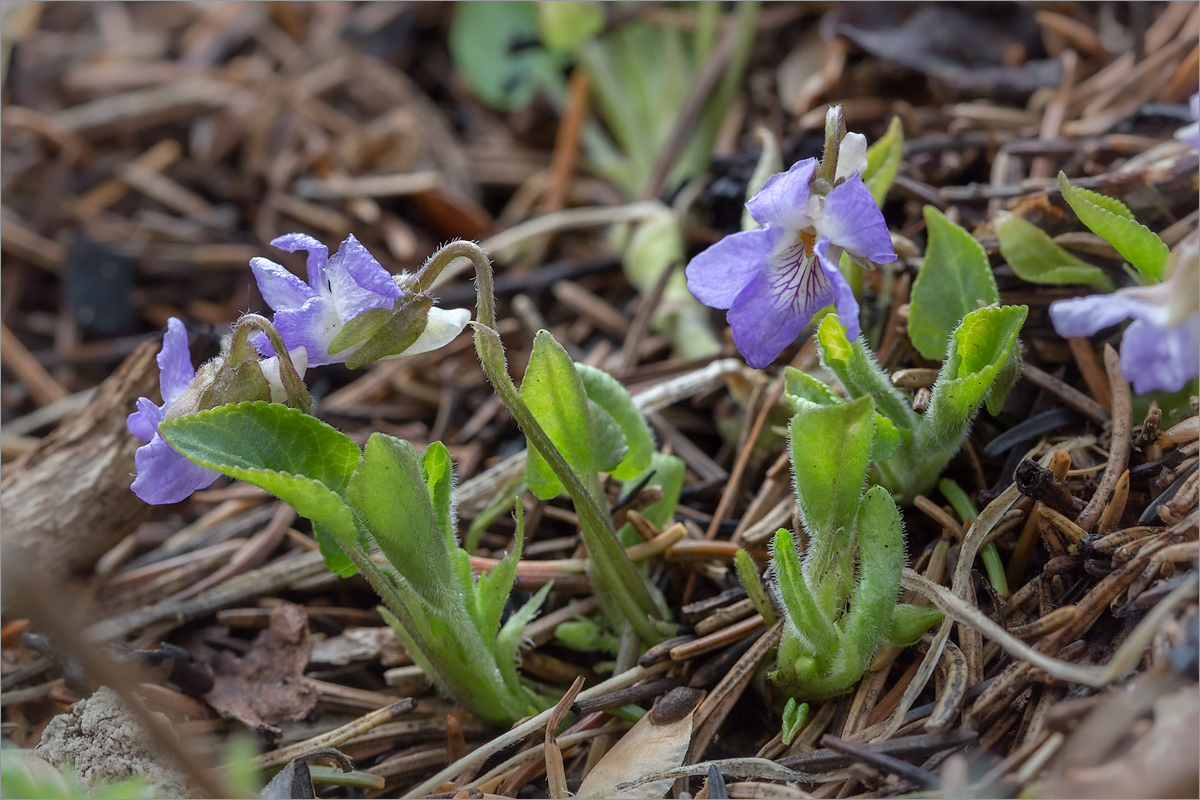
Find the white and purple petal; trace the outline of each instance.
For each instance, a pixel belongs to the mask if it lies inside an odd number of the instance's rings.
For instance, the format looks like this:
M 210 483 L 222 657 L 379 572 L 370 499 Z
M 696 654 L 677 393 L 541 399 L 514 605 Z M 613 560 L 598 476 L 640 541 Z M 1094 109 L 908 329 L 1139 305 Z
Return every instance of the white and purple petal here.
M 854 175 L 859 175 L 865 171 L 868 165 L 866 137 L 861 134 L 849 131 L 842 140 L 838 148 L 838 159 L 835 177 L 835 181 L 840 181 Z
M 859 314 L 860 308 L 852 288 L 841 273 L 839 265 L 841 249 L 835 248 L 838 257 L 833 258 L 834 253 L 829 253 L 830 242 L 826 240 L 819 241 L 814 248 L 821 268 L 832 287 L 833 302 L 840 323 L 845 327 L 848 340 L 853 341 L 860 332 Z
M 1178 391 L 1191 379 L 1200 374 L 1200 314 L 1194 314 L 1180 324 L 1172 327 L 1160 327 L 1138 318 L 1125 330 L 1120 348 L 1122 375 L 1131 382 L 1135 391 L 1140 394 L 1152 391 Z
M 318 291 L 282 266 L 263 257 L 256 257 L 250 260 L 250 265 L 260 291 L 264 300 L 272 310 L 278 310 L 301 307 L 309 298 L 317 296 Z
M 135 494 L 146 503 L 156 505 L 177 503 L 185 499 L 195 491 L 209 486 L 219 477 L 220 473 L 193 463 L 174 449 L 157 432 L 149 443 L 137 449 L 135 456 L 137 475 L 131 486 Z
M 730 308 L 727 315 L 735 344 L 749 365 L 755 368 L 765 367 L 796 339 L 811 317 L 796 313 L 795 307 L 778 290 L 766 272 L 760 272 L 743 291 Z M 829 287 L 814 287 L 820 290 Z
M 168 329 L 164 336 L 163 345 L 156 359 L 160 372 L 160 389 L 164 402 L 167 407 L 184 392 L 195 375 L 195 369 L 191 360 L 187 331 L 183 321 L 172 316 L 168 321 Z
M 861 177 L 856 175 L 845 182 L 834 187 L 824 200 L 820 217 L 815 220 L 815 228 L 823 236 L 852 255 L 864 258 L 879 264 L 889 263 L 896 259 L 889 232 L 882 214 Z
M 695 256 L 686 267 L 685 273 L 689 291 L 704 304 L 714 308 L 729 309 L 736 298 L 755 276 L 762 272 L 767 259 L 785 234 L 782 228 L 772 226 L 765 228 L 742 232 L 727 236 Z
M 328 259 L 328 248 L 318 240 L 311 236 L 301 233 L 292 233 L 278 236 L 270 242 L 271 245 L 287 252 L 307 251 L 306 266 L 309 285 L 315 288 L 324 285 L 324 273 Z
M 818 243 L 811 251 L 805 238 L 797 236 L 781 241 L 767 260 L 764 269 L 756 275 L 734 301 L 727 317 L 732 328 L 735 343 L 749 364 L 757 368 L 768 364 L 796 338 L 816 313 L 831 303 L 849 313 L 853 307 L 852 320 L 857 334 L 857 303 L 835 263 L 831 268 L 822 257 L 829 242 Z
M 337 252 L 329 261 L 326 271 L 333 302 L 340 320 L 344 322 L 369 309 L 394 307 L 395 303 L 403 294 L 391 276 L 352 234 L 342 244 Z
M 430 309 L 425 328 L 415 342 L 400 355 L 405 356 L 414 355 L 439 349 L 448 344 L 461 333 L 472 317 L 469 309 L 442 309 L 434 307 Z
M 129 432 L 143 442 L 149 442 L 157 433 L 157 426 L 165 417 L 164 409 L 146 397 L 140 397 L 136 402 L 137 411 L 127 416 L 127 428 Z
M 329 352 L 329 344 L 341 328 L 341 321 L 331 300 L 327 297 L 314 297 L 299 308 L 276 311 L 272 322 L 289 351 L 302 347 L 306 350 L 308 367 L 334 363 L 342 363 L 345 359 L 333 358 Z M 263 354 L 270 356 L 276 355 L 269 343 L 256 338 L 255 343 Z
M 343 258 L 343 264 L 347 271 L 358 285 L 367 290 L 379 295 L 397 300 L 403 294 L 394 279 L 353 235 L 349 235 L 339 248 L 338 252 Z
M 1056 332 L 1064 338 L 1087 337 L 1102 329 L 1116 324 L 1127 318 L 1153 317 L 1154 309 L 1142 301 L 1118 293 L 1091 296 L 1055 301 L 1050 305 L 1049 314 Z
M 770 177 L 745 205 L 754 219 L 764 226 L 771 225 L 794 231 L 806 229 L 811 226 L 808 210 L 810 191 L 809 183 L 818 164 L 814 157 L 796 163 L 785 173 L 778 173 Z

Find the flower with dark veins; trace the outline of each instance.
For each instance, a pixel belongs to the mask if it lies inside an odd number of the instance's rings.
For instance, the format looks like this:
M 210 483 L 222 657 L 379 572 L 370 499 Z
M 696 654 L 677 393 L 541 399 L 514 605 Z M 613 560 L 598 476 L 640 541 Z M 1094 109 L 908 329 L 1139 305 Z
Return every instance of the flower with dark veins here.
M 1059 300 L 1050 305 L 1049 314 L 1056 330 L 1062 337 L 1086 337 L 1128 318 L 1134 319 L 1124 332 L 1120 348 L 1121 372 L 1139 394 L 1155 390 L 1177 391 L 1200 372 L 1200 231 L 1193 231 L 1173 249 L 1167 263 L 1165 280 L 1157 285 L 1122 288 L 1111 294 Z
M 180 502 L 195 491 L 211 485 L 221 473 L 195 464 L 179 453 L 159 434 L 158 425 L 184 405 L 192 405 L 190 388 L 197 373 L 191 360 L 187 334 L 183 321 L 173 317 L 169 321 L 162 348 L 157 357 L 160 373 L 160 386 L 163 402 L 161 406 L 144 397 L 137 399 L 137 410 L 127 418 L 127 427 L 131 434 L 148 443 L 138 448 L 135 455 L 137 474 L 131 488 L 140 499 L 154 505 Z
M 794 340 L 817 312 L 832 303 L 846 325 L 849 338 L 859 335 L 858 304 L 838 265 L 843 251 L 858 263 L 887 263 L 896 259 L 884 218 L 860 175 L 866 167 L 865 140 L 860 134 L 846 134 L 837 149 L 837 166 L 832 185 L 821 177 L 821 166 L 815 157 L 798 162 L 785 173 L 773 175 L 745 205 L 754 219 L 764 227 L 727 236 L 692 259 L 685 272 L 690 291 L 706 305 L 727 310 L 735 344 L 751 366 L 758 368 L 768 365 Z
M 280 265 L 262 257 L 251 259 L 251 267 L 265 301 L 275 311 L 273 322 L 289 351 L 302 347 L 306 349 L 309 366 L 346 362 L 358 346 L 330 353 L 330 343 L 346 323 L 364 312 L 376 309 L 392 310 L 405 293 L 397 279 L 387 272 L 353 235 L 348 236 L 333 256 L 329 256 L 328 248 L 310 235 L 293 233 L 275 238 L 270 244 L 288 252 L 307 251 L 307 283 Z M 398 355 L 411 355 L 440 348 L 456 338 L 471 317 L 467 309 L 444 310 L 434 307 L 429 310 L 426 326 L 414 343 Z M 261 335 L 254 342 L 266 356 L 274 351 Z

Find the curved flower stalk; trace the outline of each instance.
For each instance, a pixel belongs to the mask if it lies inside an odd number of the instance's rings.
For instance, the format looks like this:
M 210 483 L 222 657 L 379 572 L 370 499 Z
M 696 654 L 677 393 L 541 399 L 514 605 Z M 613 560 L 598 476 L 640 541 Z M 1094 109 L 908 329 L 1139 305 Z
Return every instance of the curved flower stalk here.
M 428 260 L 416 276 L 415 286 L 428 287 L 448 264 L 460 257 L 469 259 L 476 270 L 477 318 L 474 323 L 476 352 L 492 386 L 527 437 L 530 449 L 537 452 L 571 497 L 579 520 L 581 535 L 589 555 L 588 571 L 596 596 L 609 619 L 629 621 L 643 641 L 653 644 L 673 634 L 675 627 L 665 622 L 670 612 L 656 604 L 652 594 L 619 542 L 610 513 L 592 494 L 531 410 L 508 374 L 504 347 L 497 330 L 492 266 L 486 252 L 475 243 L 457 241 L 446 245 Z
M 470 319 L 469 309 L 444 310 L 432 306 L 432 298 L 412 290 L 413 277 L 406 275 L 391 276 L 353 235 L 348 236 L 331 258 L 326 246 L 307 234 L 293 233 L 275 238 L 270 244 L 287 252 L 307 251 L 307 283 L 268 258 L 256 257 L 249 262 L 265 301 L 275 311 L 274 323 L 289 350 L 304 346 L 310 366 L 345 362 L 352 368 L 388 356 L 411 355 L 438 349 L 456 338 Z M 265 355 L 274 353 L 264 338 L 255 341 Z
M 1122 373 L 1139 394 L 1156 390 L 1177 391 L 1200 373 L 1200 231 L 1194 231 L 1172 250 L 1166 264 L 1164 281 L 1157 284 L 1124 288 L 1110 294 L 1060 300 L 1051 304 L 1049 312 L 1056 331 L 1063 337 L 1085 337 L 1128 318 L 1134 319 L 1124 332 L 1120 348 Z
M 294 406 L 307 412 L 311 401 L 301 379 L 306 367 L 304 350 L 294 350 L 281 362 L 278 357 L 260 359 L 248 342 L 249 332 L 256 330 L 281 345 L 278 335 L 266 320 L 257 315 L 246 315 L 240 320 L 225 351 L 196 370 L 192 364 L 186 328 L 180 319 L 171 317 L 157 361 L 160 371 L 161 406 L 144 397 L 137 399 L 137 410 L 127 418 L 127 429 L 135 436 L 147 443 L 135 452 L 137 475 L 131 487 L 137 496 L 149 504 L 168 504 L 180 502 L 194 492 L 211 485 L 220 473 L 194 463 L 175 450 L 159 433 L 160 423 L 229 402 L 260 399 Z
M 888 263 L 896 258 L 884 219 L 861 175 L 867 167 L 865 138 L 861 134 L 845 133 L 840 107 L 832 107 L 827 117 L 825 161 L 810 158 L 796 163 L 787 172 L 773 175 L 745 205 L 762 228 L 730 235 L 693 258 L 686 269 L 689 290 L 708 306 L 727 309 L 735 344 L 752 367 L 765 367 L 798 336 L 816 313 L 826 306 L 835 305 L 840 318 L 847 321 L 850 338 L 858 336 L 858 302 L 838 266 L 843 252 L 860 264 Z

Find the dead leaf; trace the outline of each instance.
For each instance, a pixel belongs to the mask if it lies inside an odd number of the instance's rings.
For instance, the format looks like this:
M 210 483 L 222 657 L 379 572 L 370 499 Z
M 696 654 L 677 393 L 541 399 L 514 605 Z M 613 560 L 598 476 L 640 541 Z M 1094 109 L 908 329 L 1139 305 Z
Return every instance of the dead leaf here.
M 608 798 L 663 798 L 673 783 L 673 777 L 649 782 L 623 792 L 614 788 L 634 777 L 668 770 L 682 765 L 691 741 L 694 712 L 704 693 L 687 687 L 678 687 L 665 696 L 653 709 L 634 725 L 598 763 L 584 779 L 577 793 L 577 797 Z
M 310 661 L 314 663 L 337 665 L 345 665 L 358 661 L 372 661 L 378 658 L 383 666 L 387 667 L 410 663 L 400 644 L 396 640 L 394 631 L 389 627 L 359 627 L 346 629 L 341 635 L 323 639 L 319 634 L 313 637 Z
M 283 602 L 271 611 L 268 628 L 257 636 L 245 656 L 239 660 L 227 651 L 222 651 L 215 666 L 214 687 L 204 698 L 223 716 L 239 720 L 251 728 L 276 735 L 280 733 L 279 722 L 304 720 L 317 704 L 316 691 L 303 681 L 303 673 L 308 662 L 311 645 L 307 614 L 301 606 Z

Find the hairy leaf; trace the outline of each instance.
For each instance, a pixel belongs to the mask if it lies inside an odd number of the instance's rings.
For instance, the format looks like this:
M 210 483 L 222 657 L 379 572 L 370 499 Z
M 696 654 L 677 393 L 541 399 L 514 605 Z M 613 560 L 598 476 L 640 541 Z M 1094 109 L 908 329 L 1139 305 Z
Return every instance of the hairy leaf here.
M 196 463 L 267 490 L 289 504 L 301 515 L 325 526 L 342 546 L 353 546 L 358 538 L 353 516 L 343 497 L 361 455 L 358 447 L 351 439 L 325 423 L 298 410 L 281 405 L 258 401 L 224 406 L 160 423 L 159 431 L 175 449 Z

